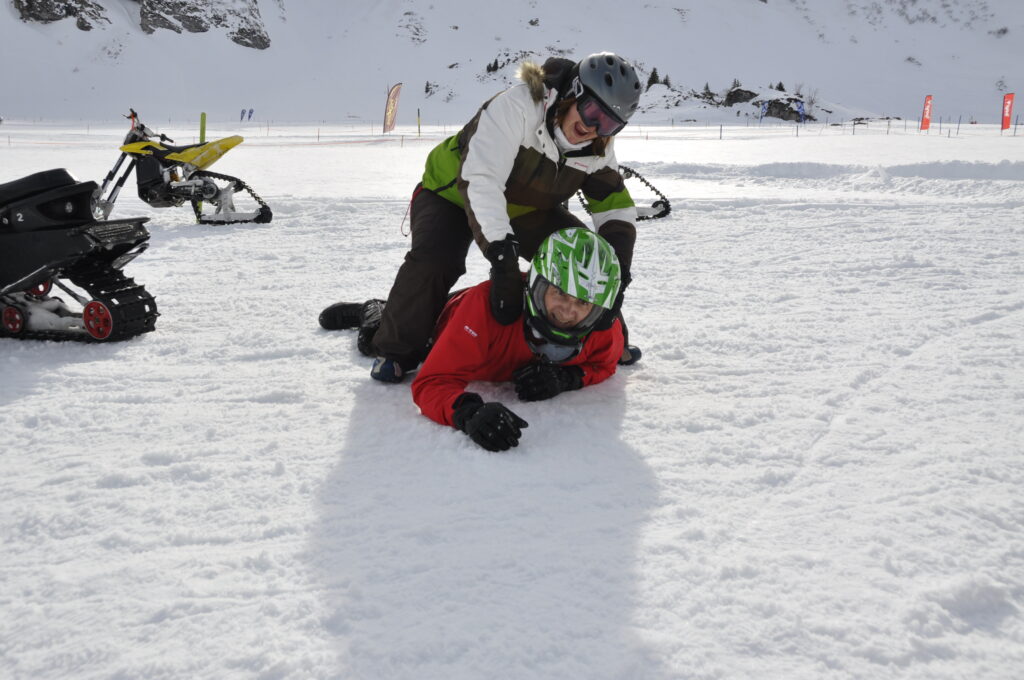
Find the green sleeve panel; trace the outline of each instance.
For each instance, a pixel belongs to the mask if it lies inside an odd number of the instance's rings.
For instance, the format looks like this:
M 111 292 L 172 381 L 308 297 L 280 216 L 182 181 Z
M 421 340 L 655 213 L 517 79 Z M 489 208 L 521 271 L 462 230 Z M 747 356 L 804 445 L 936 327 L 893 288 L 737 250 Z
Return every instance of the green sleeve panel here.
M 463 199 L 457 188 L 456 183 L 461 165 L 461 152 L 458 133 L 445 140 L 433 149 L 428 156 L 422 180 L 424 188 L 435 192 L 460 207 L 465 207 Z
M 636 206 L 627 190 L 624 188 L 620 191 L 610 194 L 602 200 L 597 200 L 589 195 L 585 194 L 590 211 L 595 214 L 606 212 L 619 209 L 627 209 Z
M 530 213 L 536 211 L 537 207 L 520 205 L 509 203 L 507 206 L 507 213 L 509 218 L 514 219 Z
M 592 213 L 599 213 L 619 209 L 624 209 L 636 207 L 626 188 L 622 176 L 615 170 L 609 167 L 604 167 L 590 175 L 586 178 L 581 188 Z

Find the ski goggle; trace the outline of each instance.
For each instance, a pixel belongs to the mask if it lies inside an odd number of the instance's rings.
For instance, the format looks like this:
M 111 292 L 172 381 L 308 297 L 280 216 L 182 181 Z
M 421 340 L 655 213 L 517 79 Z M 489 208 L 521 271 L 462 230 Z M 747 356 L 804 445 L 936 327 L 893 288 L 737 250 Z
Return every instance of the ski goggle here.
M 613 113 L 590 91 L 584 87 L 578 76 L 573 79 L 571 86 L 571 91 L 576 100 L 576 107 L 582 121 L 588 127 L 596 128 L 598 136 L 605 137 L 613 136 L 619 132 L 625 127 L 626 123 Z
M 596 128 L 597 136 L 604 137 L 614 136 L 624 128 L 626 123 L 616 117 L 597 99 L 589 94 L 585 94 L 577 100 L 577 110 L 583 123 L 588 127 Z

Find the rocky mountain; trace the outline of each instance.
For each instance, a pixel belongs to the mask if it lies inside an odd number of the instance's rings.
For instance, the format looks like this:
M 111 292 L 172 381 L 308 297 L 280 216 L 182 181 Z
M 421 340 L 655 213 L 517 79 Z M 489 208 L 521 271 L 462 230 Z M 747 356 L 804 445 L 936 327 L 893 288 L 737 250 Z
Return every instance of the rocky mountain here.
M 76 25 L 80 30 L 87 31 L 91 30 L 99 23 L 110 23 L 106 15 L 106 10 L 99 4 L 90 0 L 12 0 L 13 6 L 19 12 L 21 20 L 27 22 L 49 23 L 69 18 L 74 18 Z
M 138 25 L 144 33 L 151 34 L 161 28 L 175 32 L 205 33 L 213 28 L 224 29 L 231 40 L 240 45 L 257 49 L 267 49 L 271 42 L 261 17 L 257 0 L 132 0 L 138 7 Z M 106 3 L 89 0 L 11 0 L 23 22 L 49 23 L 67 18 L 74 18 L 78 29 L 88 31 L 101 24 L 111 24 Z

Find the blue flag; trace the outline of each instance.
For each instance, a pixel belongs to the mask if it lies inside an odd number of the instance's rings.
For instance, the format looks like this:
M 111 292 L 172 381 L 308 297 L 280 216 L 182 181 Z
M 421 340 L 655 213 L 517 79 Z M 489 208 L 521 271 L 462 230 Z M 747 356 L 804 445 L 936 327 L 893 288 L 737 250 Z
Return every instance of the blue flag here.
M 768 107 L 768 102 L 766 101 L 762 102 L 759 120 L 759 124 L 762 121 L 767 111 Z
M 251 120 L 252 116 L 253 116 L 254 110 L 255 109 L 251 108 L 248 111 L 248 120 Z
M 241 111 L 240 121 L 244 121 L 245 119 L 246 109 L 243 108 Z
M 801 100 L 798 103 L 798 112 L 800 116 L 800 122 L 803 123 L 805 122 L 805 115 L 804 104 Z

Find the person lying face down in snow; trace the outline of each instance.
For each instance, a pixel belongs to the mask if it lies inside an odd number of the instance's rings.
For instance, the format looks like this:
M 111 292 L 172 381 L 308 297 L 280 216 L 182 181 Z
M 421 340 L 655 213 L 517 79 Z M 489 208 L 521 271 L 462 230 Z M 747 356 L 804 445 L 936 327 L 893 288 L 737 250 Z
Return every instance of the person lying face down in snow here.
M 453 294 L 437 321 L 432 345 L 412 385 L 413 399 L 423 414 L 437 422 L 463 431 L 477 444 L 490 451 L 502 451 L 517 446 L 528 423 L 500 402 L 485 402 L 479 394 L 466 390 L 471 381 L 514 382 L 517 396 L 524 401 L 548 400 L 563 392 L 599 383 L 614 374 L 623 351 L 624 337 L 618 318 L 606 326 L 601 320 L 611 313 L 621 284 L 621 268 L 613 249 L 602 237 L 582 227 L 559 230 L 544 240 L 531 262 L 524 288 L 524 308 L 518 323 L 503 325 L 490 313 L 490 280 Z M 380 323 L 383 300 L 371 300 L 364 303 L 343 303 L 351 322 L 346 327 L 360 326 L 358 347 L 363 354 L 373 355 L 372 337 Z

